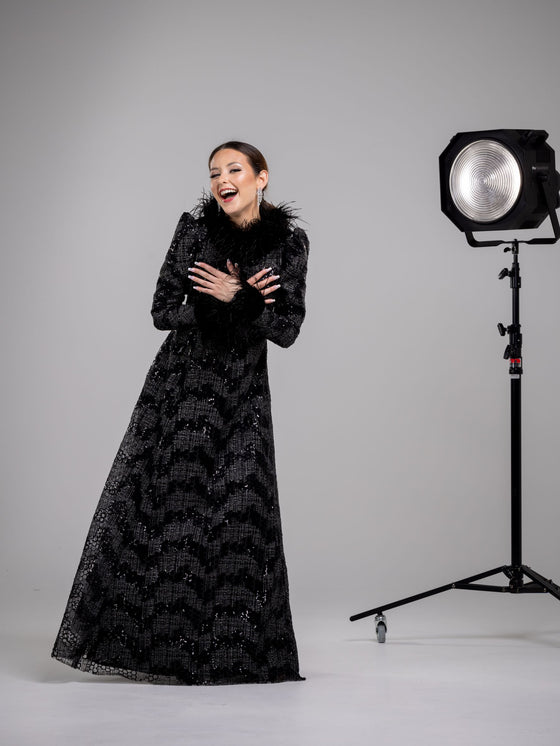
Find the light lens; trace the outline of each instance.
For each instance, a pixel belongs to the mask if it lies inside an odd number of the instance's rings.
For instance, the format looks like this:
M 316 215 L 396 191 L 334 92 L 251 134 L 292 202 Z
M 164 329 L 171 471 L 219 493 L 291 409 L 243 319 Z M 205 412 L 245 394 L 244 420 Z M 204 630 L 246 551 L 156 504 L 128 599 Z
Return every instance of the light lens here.
M 518 161 L 509 149 L 495 140 L 482 139 L 471 143 L 461 150 L 454 161 L 450 170 L 449 183 L 451 196 L 456 207 L 463 215 L 471 220 L 482 223 L 490 223 L 501 219 L 513 208 L 519 197 L 522 185 L 522 174 Z

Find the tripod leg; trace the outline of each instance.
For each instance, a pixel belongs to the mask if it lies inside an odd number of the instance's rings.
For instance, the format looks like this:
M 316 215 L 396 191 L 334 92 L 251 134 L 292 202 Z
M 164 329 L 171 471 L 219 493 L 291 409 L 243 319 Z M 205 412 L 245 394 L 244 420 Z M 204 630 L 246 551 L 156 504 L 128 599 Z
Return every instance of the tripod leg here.
M 505 571 L 506 567 L 502 566 L 478 574 L 421 593 L 365 611 L 350 617 L 350 621 L 356 621 L 363 618 L 374 615 L 381 614 L 385 611 L 431 596 L 456 588 L 460 585 L 463 587 L 478 580 L 498 574 Z
M 548 580 L 543 576 L 536 572 L 526 565 L 522 565 L 521 568 L 524 574 L 547 591 L 557 599 L 560 600 L 560 587 L 551 580 Z

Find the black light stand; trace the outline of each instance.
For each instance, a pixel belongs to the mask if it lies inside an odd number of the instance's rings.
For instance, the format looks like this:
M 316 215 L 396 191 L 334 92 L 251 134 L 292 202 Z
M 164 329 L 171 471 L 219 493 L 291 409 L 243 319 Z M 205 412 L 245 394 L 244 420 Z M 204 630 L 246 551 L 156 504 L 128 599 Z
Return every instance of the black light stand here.
M 421 593 L 378 606 L 350 617 L 351 622 L 375 615 L 376 633 L 379 642 L 385 642 L 387 626 L 385 611 L 453 589 L 521 594 L 526 593 L 549 593 L 560 601 L 560 586 L 523 563 L 522 558 L 522 471 L 521 404 L 522 342 L 519 295 L 521 284 L 519 257 L 519 240 L 478 242 L 474 239 L 471 230 L 474 224 L 471 220 L 461 223 L 457 215 L 450 217 L 466 233 L 469 244 L 473 246 L 494 246 L 501 243 L 512 243 L 505 251 L 511 251 L 513 259 L 511 269 L 504 268 L 499 275 L 499 280 L 509 276 L 512 295 L 512 322 L 507 328 L 498 323 L 498 330 L 502 336 L 509 335 L 509 342 L 503 357 L 509 361 L 511 424 L 511 564 L 499 566 Z M 554 231 L 554 239 L 535 239 L 520 243 L 555 243 L 560 237 L 560 228 L 555 210 L 557 202 L 557 182 L 547 178 L 540 179 L 537 172 L 538 190 L 545 214 L 549 214 Z M 506 585 L 478 583 L 480 581 L 500 573 L 504 574 L 508 581 Z M 532 223 L 531 228 L 543 218 L 538 216 Z M 499 134 L 519 131 L 503 130 Z
M 509 343 L 503 357 L 509 359 L 511 427 L 511 564 L 497 567 L 451 583 L 359 613 L 350 617 L 350 621 L 356 621 L 376 614 L 376 632 L 379 642 L 384 642 L 387 623 L 383 612 L 452 589 L 498 592 L 521 593 L 532 593 L 549 592 L 560 601 L 560 586 L 538 573 L 522 562 L 522 475 L 521 446 L 521 388 L 522 362 L 522 336 L 521 332 L 519 294 L 521 283 L 519 259 L 519 241 L 513 240 L 511 248 L 505 249 L 512 252 L 513 260 L 511 270 L 503 269 L 499 276 L 501 280 L 509 275 L 512 294 L 512 324 L 506 328 L 501 324 L 497 325 L 501 335 L 509 334 Z M 480 580 L 503 572 L 509 581 L 507 585 L 493 585 L 476 583 Z M 528 578 L 530 582 L 524 582 L 524 577 Z

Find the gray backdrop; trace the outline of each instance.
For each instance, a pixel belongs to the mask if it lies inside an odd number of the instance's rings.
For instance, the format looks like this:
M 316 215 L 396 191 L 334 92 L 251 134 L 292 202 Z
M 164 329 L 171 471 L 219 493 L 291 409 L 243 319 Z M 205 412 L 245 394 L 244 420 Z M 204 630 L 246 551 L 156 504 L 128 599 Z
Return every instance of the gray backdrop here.
M 552 146 L 560 149 L 560 105 L 558 99 L 560 4 L 555 0 L 397 0 L 196 2 L 181 0 L 3 0 L 1 7 L 2 226 L 3 416 L 3 498 L 1 575 L 8 621 L 22 629 L 41 624 L 44 634 L 55 635 L 96 503 L 147 372 L 165 334 L 154 329 L 149 312 L 157 275 L 180 213 L 193 207 L 207 181 L 206 158 L 213 145 L 233 137 L 256 143 L 270 160 L 272 201 L 290 200 L 299 206 L 311 239 L 307 319 L 295 347 L 270 350 L 270 369 L 284 533 L 295 617 L 316 611 L 342 615 L 509 561 L 509 376 L 496 323 L 510 321 L 510 290 L 496 275 L 510 261 L 497 249 L 472 249 L 439 209 L 438 156 L 455 132 L 491 128 L 545 128 Z M 558 246 L 522 249 L 522 320 L 525 337 L 524 426 L 525 561 L 558 581 L 559 472 L 558 329 Z

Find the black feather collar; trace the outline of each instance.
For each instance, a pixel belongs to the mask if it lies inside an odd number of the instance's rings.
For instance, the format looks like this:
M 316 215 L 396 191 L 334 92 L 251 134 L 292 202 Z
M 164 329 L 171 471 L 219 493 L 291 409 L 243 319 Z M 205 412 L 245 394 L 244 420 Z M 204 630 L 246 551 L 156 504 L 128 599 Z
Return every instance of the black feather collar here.
M 200 224 L 205 226 L 211 243 L 217 254 L 217 259 L 224 264 L 228 258 L 242 266 L 257 262 L 274 248 L 283 244 L 295 227 L 296 211 L 284 202 L 276 206 L 264 201 L 260 207 L 260 218 L 243 227 L 238 227 L 219 207 L 213 196 L 204 194 L 194 212 Z

